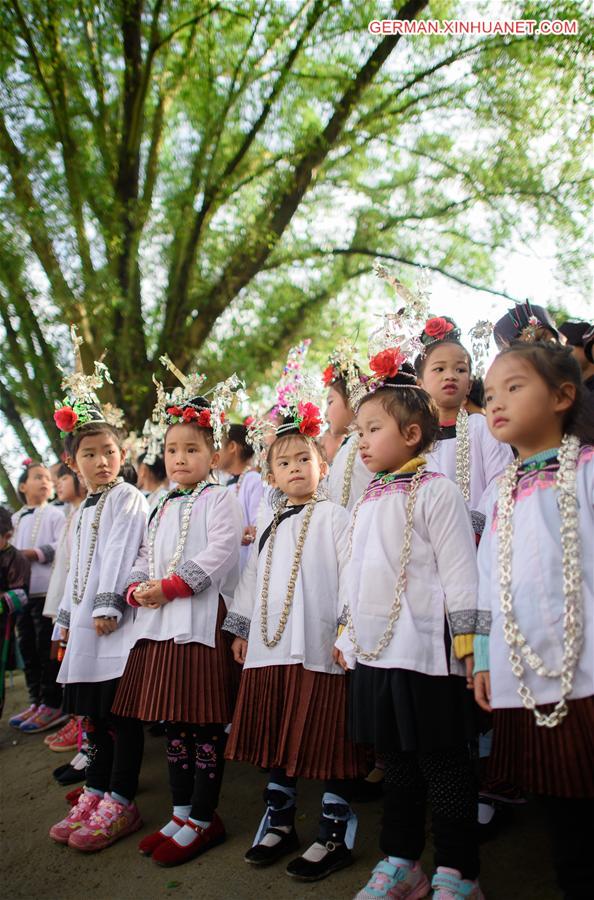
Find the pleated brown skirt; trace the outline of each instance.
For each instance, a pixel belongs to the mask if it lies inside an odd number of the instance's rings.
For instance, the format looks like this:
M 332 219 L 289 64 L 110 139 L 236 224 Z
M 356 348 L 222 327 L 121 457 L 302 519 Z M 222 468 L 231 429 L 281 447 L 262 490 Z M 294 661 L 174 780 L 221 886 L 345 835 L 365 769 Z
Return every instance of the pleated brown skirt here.
M 350 779 L 365 773 L 365 751 L 347 738 L 348 692 L 348 676 L 309 671 L 299 664 L 246 669 L 243 673 L 226 754 L 228 759 L 244 761 L 266 768 L 284 768 L 288 776 L 315 779 Z
M 140 640 L 131 651 L 111 709 L 115 715 L 138 718 L 144 721 L 168 721 L 203 725 L 217 723 L 227 724 L 231 721 L 241 672 L 240 667 L 234 663 L 230 646 L 233 636 L 220 630 L 226 613 L 224 602 L 220 600 L 214 649 L 198 642 L 177 644 L 172 640 L 160 641 Z
M 561 724 L 553 728 L 537 726 L 533 713 L 524 709 L 495 709 L 493 715 L 493 746 L 488 769 L 488 777 L 512 783 L 531 793 L 563 798 L 594 798 L 594 696 L 568 702 L 569 712 Z M 555 704 L 550 704 L 538 708 L 544 712 L 550 712 Z

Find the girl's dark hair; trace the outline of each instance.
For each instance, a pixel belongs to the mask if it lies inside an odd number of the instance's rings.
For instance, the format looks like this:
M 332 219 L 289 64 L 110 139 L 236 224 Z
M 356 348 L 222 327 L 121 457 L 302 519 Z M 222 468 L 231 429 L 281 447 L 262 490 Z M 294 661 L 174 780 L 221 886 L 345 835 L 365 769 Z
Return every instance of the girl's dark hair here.
M 436 349 L 442 347 L 445 343 L 449 346 L 453 345 L 463 350 L 467 357 L 470 375 L 472 372 L 472 359 L 470 353 L 462 343 L 456 340 L 445 339 L 433 342 L 426 347 L 424 351 L 417 356 L 414 362 L 414 366 L 418 377 L 422 378 L 425 368 L 430 356 Z
M 75 492 L 77 496 L 81 496 L 82 491 L 82 487 L 79 479 L 76 473 L 69 467 L 64 463 L 60 463 L 57 473 L 57 479 L 66 476 L 71 476 L 74 482 Z
M 125 482 L 131 484 L 135 486 L 137 485 L 138 477 L 136 470 L 133 464 L 127 461 L 126 460 L 120 470 L 119 475 L 123 478 Z
M 471 381 L 471 387 L 468 396 L 468 400 L 484 410 L 485 407 L 485 402 L 484 383 L 482 378 L 478 377 L 474 377 Z
M 267 456 L 267 460 L 268 468 L 271 469 L 275 452 L 287 444 L 292 440 L 297 439 L 301 439 L 304 443 L 313 448 L 322 462 L 327 462 L 327 455 L 324 447 L 316 439 L 305 435 L 296 430 L 295 432 L 289 432 L 278 436 L 273 440 L 268 449 Z
M 341 375 L 329 384 L 329 389 L 335 389 L 337 393 L 341 396 L 347 406 L 350 406 L 350 403 L 345 378 Z
M 23 470 L 19 476 L 17 484 L 17 494 L 24 504 L 26 500 L 24 493 L 21 490 L 21 486 L 27 481 L 29 472 L 38 467 L 46 468 L 45 463 L 38 461 L 30 461 L 23 469 Z
M 155 478 L 160 482 L 164 481 L 166 478 L 166 470 L 164 461 L 161 456 L 156 456 L 151 464 L 146 462 L 146 452 L 139 455 L 138 460 L 139 465 L 143 464 L 147 467 Z
M 247 441 L 247 427 L 242 424 L 231 424 L 229 428 L 227 436 L 225 440 L 226 444 L 232 441 L 238 444 L 240 448 L 240 457 L 243 462 L 247 462 L 254 454 L 254 449 Z
M 566 411 L 563 422 L 563 432 L 577 436 L 582 443 L 594 444 L 594 399 L 588 390 L 584 388 L 579 365 L 573 355 L 571 347 L 552 342 L 541 342 L 529 343 L 520 340 L 514 341 L 499 352 L 497 359 L 513 353 L 528 362 L 551 390 L 558 390 L 563 383 L 571 383 L 576 387 L 575 399 L 571 407 Z
M 169 425 L 166 431 L 164 441 L 164 446 L 166 446 L 167 441 L 167 437 L 171 429 L 172 428 L 179 424 L 185 427 L 190 427 L 201 434 L 209 449 L 214 453 L 215 449 L 213 429 L 198 425 L 194 422 L 182 422 Z
M 439 417 L 437 408 L 434 401 L 425 390 L 398 382 L 398 387 L 384 386 L 365 396 L 359 405 L 358 410 L 367 402 L 375 399 L 379 400 L 386 412 L 394 418 L 401 432 L 412 424 L 419 424 L 421 431 L 421 438 L 415 450 L 416 454 L 425 452 L 431 448 L 439 434 Z
M 84 438 L 105 433 L 112 437 L 120 450 L 123 442 L 122 433 L 112 426 L 102 422 L 90 422 L 82 426 L 74 432 L 67 434 L 64 440 L 65 453 L 73 459 L 75 458 L 81 443 Z
M 13 530 L 12 518 L 9 510 L 5 506 L 0 506 L 0 535 L 3 536 L 7 534 Z

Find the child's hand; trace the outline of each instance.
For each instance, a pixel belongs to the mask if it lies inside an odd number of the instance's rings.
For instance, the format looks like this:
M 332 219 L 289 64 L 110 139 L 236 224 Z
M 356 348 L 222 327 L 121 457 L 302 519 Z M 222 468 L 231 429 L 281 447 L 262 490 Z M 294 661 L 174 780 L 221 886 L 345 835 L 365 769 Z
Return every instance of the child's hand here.
M 68 640 L 69 633 L 69 629 L 65 628 L 61 628 L 60 631 L 60 640 L 63 642 L 67 642 Z
M 333 661 L 339 665 L 344 671 L 348 671 L 348 665 L 342 651 L 335 646 L 332 651 L 332 657 Z
M 103 636 L 111 633 L 115 631 L 117 627 L 117 619 L 114 617 L 98 617 L 93 619 L 97 636 Z
M 231 647 L 235 662 L 243 665 L 245 662 L 247 651 L 248 641 L 240 637 L 236 637 L 233 641 Z
M 134 592 L 133 597 L 141 606 L 153 609 L 157 609 L 170 602 L 163 592 L 160 580 L 150 580 L 142 583 L 144 589 L 140 590 L 137 588 Z
M 247 526 L 244 530 L 241 542 L 243 546 L 249 545 L 254 542 L 256 534 L 256 526 Z
M 487 670 L 476 673 L 474 677 L 474 690 L 475 700 L 480 707 L 487 712 L 492 712 L 491 701 L 492 697 L 491 693 L 490 674 Z
M 474 661 L 474 657 L 472 654 L 464 657 L 465 668 L 467 687 L 468 690 L 474 690 L 474 679 L 473 675 Z

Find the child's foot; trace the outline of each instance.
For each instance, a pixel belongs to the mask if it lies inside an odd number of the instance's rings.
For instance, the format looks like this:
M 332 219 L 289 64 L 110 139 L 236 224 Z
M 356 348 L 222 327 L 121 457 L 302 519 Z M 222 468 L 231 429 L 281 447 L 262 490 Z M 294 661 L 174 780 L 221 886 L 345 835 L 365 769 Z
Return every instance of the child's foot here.
M 57 709 L 41 704 L 34 715 L 28 718 L 20 725 L 19 730 L 24 733 L 40 733 L 63 723 L 69 718 L 68 715 L 64 714 L 61 709 Z
M 90 815 L 100 803 L 101 799 L 100 795 L 96 793 L 83 790 L 71 808 L 69 813 L 66 817 L 51 828 L 49 834 L 52 839 L 59 843 L 68 844 L 70 837 L 86 823 Z
M 392 864 L 386 859 L 382 859 L 376 866 L 368 883 L 356 896 L 355 900 L 377 900 L 377 898 L 390 898 L 390 900 L 421 900 L 429 894 L 430 884 L 419 863 L 409 864 Z
M 297 850 L 299 846 L 299 838 L 294 827 L 288 829 L 269 827 L 265 833 L 261 842 L 251 847 L 244 856 L 244 860 L 252 865 L 263 867 L 271 865 L 284 856 Z
M 59 752 L 70 752 L 77 749 L 78 745 L 78 736 L 79 728 L 77 719 L 73 717 L 55 734 L 47 736 L 44 741 L 52 751 Z
M 138 830 L 143 825 L 138 809 L 134 803 L 124 805 L 106 793 L 84 824 L 82 828 L 72 833 L 68 842 L 70 847 L 86 852 L 94 852 L 104 849 L 123 837 Z
M 433 896 L 433 900 L 484 900 L 484 896 L 479 885 L 478 880 L 463 879 L 461 873 L 457 870 L 445 867 L 438 867 L 437 871 L 432 880 Z
M 351 850 L 343 843 L 335 843 L 331 841 L 323 842 L 319 840 L 311 845 L 303 855 L 291 861 L 286 868 L 286 873 L 297 880 L 305 882 L 318 881 L 343 868 L 350 866 L 353 862 Z
M 140 853 L 145 856 L 151 856 L 157 846 L 158 846 L 169 838 L 174 836 L 186 824 L 186 820 L 177 817 L 173 815 L 171 820 L 164 828 L 146 836 L 140 841 L 139 846 Z
M 24 710 L 10 718 L 8 722 L 9 726 L 16 729 L 20 729 L 20 727 L 23 723 L 36 714 L 39 708 L 38 704 L 32 704 Z
M 213 847 L 223 842 L 226 838 L 224 826 L 217 814 L 215 813 L 209 827 L 203 828 L 188 820 L 178 834 L 159 844 L 152 854 L 153 861 L 159 865 L 166 867 L 176 866 L 184 863 L 207 851 Z M 195 833 L 193 837 L 185 833 L 187 828 Z M 189 843 L 185 842 L 190 837 Z

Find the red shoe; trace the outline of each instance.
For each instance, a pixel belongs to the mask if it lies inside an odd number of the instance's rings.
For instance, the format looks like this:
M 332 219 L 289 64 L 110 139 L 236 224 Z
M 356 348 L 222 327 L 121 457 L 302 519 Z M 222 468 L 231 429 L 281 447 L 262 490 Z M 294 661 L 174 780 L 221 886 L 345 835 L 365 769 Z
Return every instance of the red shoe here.
M 143 838 L 139 843 L 139 852 L 145 856 L 151 856 L 158 845 L 169 839 L 169 838 L 159 830 Z M 186 821 L 174 815 L 173 814 L 172 819 L 181 829 L 186 823 Z
M 152 859 L 160 866 L 169 867 L 180 865 L 207 851 L 218 844 L 222 843 L 226 838 L 225 828 L 218 815 L 214 813 L 212 822 L 208 828 L 204 829 L 188 820 L 185 824 L 196 832 L 196 837 L 188 846 L 182 846 L 175 841 L 175 837 L 168 838 L 157 846 L 152 855 Z
M 68 805 L 72 807 L 76 805 L 80 796 L 84 792 L 84 787 L 74 788 L 71 792 L 70 790 L 65 796 L 65 799 Z
M 45 742 L 53 752 L 70 752 L 78 748 L 78 734 L 79 728 L 77 719 L 73 716 L 58 732 L 45 738 Z

